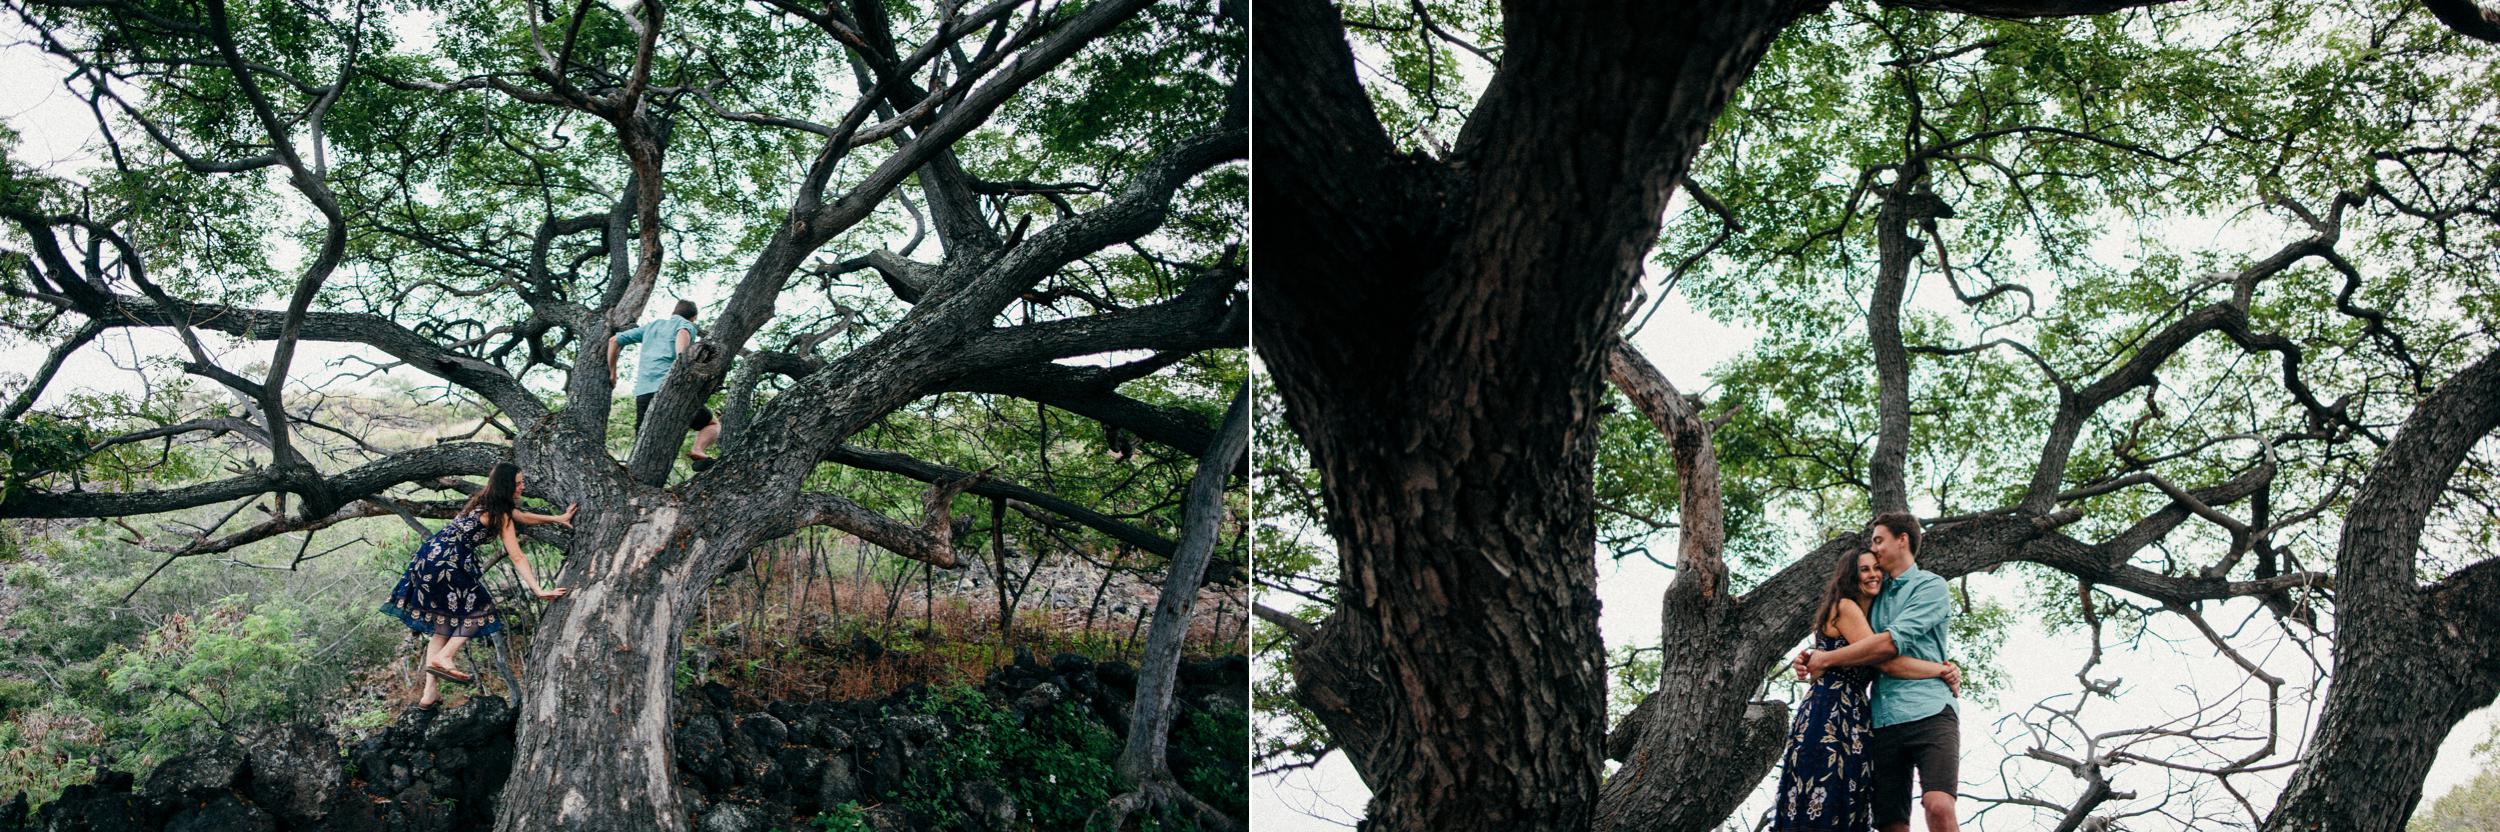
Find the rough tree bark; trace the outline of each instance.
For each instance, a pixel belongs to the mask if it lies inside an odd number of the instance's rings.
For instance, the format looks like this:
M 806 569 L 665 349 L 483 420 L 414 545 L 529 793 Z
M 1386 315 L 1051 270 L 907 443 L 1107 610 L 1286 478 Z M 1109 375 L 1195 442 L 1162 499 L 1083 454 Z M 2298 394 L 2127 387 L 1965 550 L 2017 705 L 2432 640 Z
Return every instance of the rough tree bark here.
M 2268 832 L 2401 832 L 2422 796 L 2423 784 L 2443 739 L 2466 714 L 2490 704 L 2500 689 L 2500 652 L 2489 649 L 2500 634 L 2500 559 L 2487 559 L 2424 587 L 2417 582 L 2417 558 L 2427 518 L 2468 453 L 2500 428 L 2500 351 L 2492 352 L 2455 375 L 2414 411 L 2374 463 L 2345 516 L 2337 554 L 2337 620 L 2332 687 L 2306 759 L 2263 827 Z
M 1367 824 L 1377 829 L 1586 829 L 1594 807 L 1602 761 L 1604 682 L 1596 603 L 1591 472 L 1602 363 L 1667 195 L 1715 114 L 1799 5 L 1737 4 L 1705 9 L 1658 3 L 1603 3 L 1508 14 L 1506 59 L 1447 161 L 1396 152 L 1380 129 L 1357 82 L 1337 11 L 1313 0 L 1257 6 L 1258 203 L 1296 207 L 1262 215 L 1262 229 L 1296 244 L 1268 254 L 1255 326 L 1295 429 L 1310 443 L 1342 563 L 1340 605 L 1296 651 L 1298 695 L 1341 741 L 1374 793 Z

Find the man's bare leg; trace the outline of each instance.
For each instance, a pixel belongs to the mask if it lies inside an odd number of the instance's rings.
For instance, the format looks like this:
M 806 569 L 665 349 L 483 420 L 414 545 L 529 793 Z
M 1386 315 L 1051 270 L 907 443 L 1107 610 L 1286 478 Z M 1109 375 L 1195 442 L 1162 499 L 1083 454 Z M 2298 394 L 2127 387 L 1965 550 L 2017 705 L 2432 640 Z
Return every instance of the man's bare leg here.
M 1926 816 L 1926 832 L 1958 832 L 1958 820 L 1956 814 L 1956 801 L 1954 793 L 1943 791 L 1926 791 L 1921 794 L 1921 803 Z M 1902 827 L 1906 831 L 1906 823 Z
M 692 448 L 687 455 L 690 459 L 707 460 L 712 458 L 711 450 L 717 442 L 720 431 L 720 423 L 716 420 L 697 430 Z

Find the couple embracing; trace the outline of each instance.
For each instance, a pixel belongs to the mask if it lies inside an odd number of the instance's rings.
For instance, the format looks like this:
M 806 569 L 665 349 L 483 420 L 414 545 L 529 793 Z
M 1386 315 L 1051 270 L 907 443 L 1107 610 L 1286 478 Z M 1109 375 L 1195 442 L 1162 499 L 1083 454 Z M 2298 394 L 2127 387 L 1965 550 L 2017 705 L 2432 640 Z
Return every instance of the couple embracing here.
M 1817 608 L 1812 646 L 1792 663 L 1800 678 L 1814 680 L 1794 719 L 1782 765 L 1773 830 L 1784 832 L 1907 832 L 1914 793 L 1931 832 L 1958 832 L 1954 794 L 1958 775 L 1959 728 L 1955 702 L 1961 677 L 1957 667 L 1944 661 L 1953 601 L 1943 578 L 1917 568 L 1916 553 L 1921 532 L 1917 519 L 1905 512 L 1876 515 L 1868 527 L 1869 547 L 1842 556 Z

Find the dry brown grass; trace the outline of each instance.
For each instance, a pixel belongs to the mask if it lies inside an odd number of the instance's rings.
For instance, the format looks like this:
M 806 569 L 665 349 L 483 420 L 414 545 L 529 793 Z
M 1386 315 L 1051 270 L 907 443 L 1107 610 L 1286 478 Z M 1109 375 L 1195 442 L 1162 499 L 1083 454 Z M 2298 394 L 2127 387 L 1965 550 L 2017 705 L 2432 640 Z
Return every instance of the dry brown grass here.
M 1087 585 L 1083 604 L 1057 609 L 1035 609 L 1048 601 L 1045 589 L 1028 593 L 1007 632 L 1002 634 L 993 587 L 966 587 L 942 572 L 930 580 L 916 563 L 901 571 L 885 554 L 856 555 L 846 541 L 838 549 L 821 541 L 790 541 L 756 552 L 747 569 L 716 583 L 683 639 L 679 676 L 680 686 L 718 682 L 755 701 L 880 699 L 910 685 L 978 684 L 990 671 L 1012 661 L 1019 646 L 1045 661 L 1057 653 L 1077 653 L 1099 661 L 1136 661 L 1155 589 L 1134 578 L 1114 580 L 1095 602 Z M 1246 653 L 1246 606 L 1241 588 L 1210 588 L 1202 592 L 1183 652 L 1192 659 Z M 360 688 L 395 691 L 385 698 L 394 709 L 414 704 L 422 677 L 415 640 L 398 662 L 369 672 Z M 447 705 L 481 692 L 509 696 L 491 649 L 467 649 L 459 665 L 479 678 L 476 684 L 447 688 Z M 518 608 L 507 648 L 518 673 L 526 674 L 527 635 L 535 611 Z
M 803 542 L 758 552 L 750 569 L 717 585 L 687 635 L 686 658 L 702 681 L 717 681 L 758 699 L 857 699 L 882 697 L 910 684 L 979 683 L 991 670 L 1012 661 L 1019 647 L 1044 659 L 1064 651 L 1099 660 L 1135 661 L 1144 636 L 1142 615 L 1151 611 L 1155 589 L 1135 580 L 1115 580 L 1098 601 L 1049 609 L 1047 589 L 1030 590 L 1003 633 L 994 587 L 973 588 L 923 570 L 895 572 L 889 562 L 883 581 L 854 555 Z M 1200 658 L 1246 651 L 1243 593 L 1235 589 L 1202 593 L 1184 653 Z M 886 648 L 879 656 L 865 641 Z

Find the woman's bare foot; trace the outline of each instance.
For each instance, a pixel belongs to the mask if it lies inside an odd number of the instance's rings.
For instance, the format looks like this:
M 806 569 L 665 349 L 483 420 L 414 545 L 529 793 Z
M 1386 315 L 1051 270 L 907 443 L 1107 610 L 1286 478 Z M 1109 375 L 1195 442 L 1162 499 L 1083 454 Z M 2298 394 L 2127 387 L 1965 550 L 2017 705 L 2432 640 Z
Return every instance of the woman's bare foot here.
M 465 683 L 472 681 L 474 677 L 448 665 L 429 662 L 425 665 L 426 672 L 439 678 L 451 681 Z

